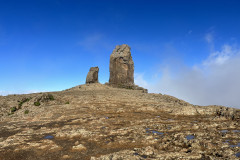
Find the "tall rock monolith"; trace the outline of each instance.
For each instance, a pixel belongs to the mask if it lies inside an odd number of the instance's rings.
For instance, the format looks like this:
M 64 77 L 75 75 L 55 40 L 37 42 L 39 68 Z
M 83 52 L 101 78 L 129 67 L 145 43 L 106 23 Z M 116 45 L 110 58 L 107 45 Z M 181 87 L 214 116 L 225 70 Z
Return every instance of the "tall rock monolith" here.
M 122 45 L 117 45 L 113 51 L 110 57 L 110 75 L 109 84 L 114 86 L 123 87 L 133 86 L 134 84 L 134 63 L 132 59 L 131 52 L 130 53 L 131 48 L 128 45 L 124 44 Z
M 98 83 L 98 76 L 99 68 L 97 67 L 91 67 L 87 75 L 86 82 L 86 84 L 94 83 Z

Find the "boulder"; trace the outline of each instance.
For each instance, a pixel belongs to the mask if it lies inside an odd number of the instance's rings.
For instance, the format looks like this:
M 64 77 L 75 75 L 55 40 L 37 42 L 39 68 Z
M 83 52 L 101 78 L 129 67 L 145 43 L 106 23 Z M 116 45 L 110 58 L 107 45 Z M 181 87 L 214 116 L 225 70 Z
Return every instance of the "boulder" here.
M 109 84 L 115 86 L 123 87 L 128 86 L 133 86 L 134 84 L 134 62 L 133 62 L 130 50 L 131 49 L 128 45 L 124 44 L 122 45 L 117 45 L 115 49 L 113 51 L 110 57 L 110 75 Z
M 98 76 L 99 68 L 97 67 L 91 67 L 87 75 L 86 82 L 86 84 L 94 83 L 98 83 Z

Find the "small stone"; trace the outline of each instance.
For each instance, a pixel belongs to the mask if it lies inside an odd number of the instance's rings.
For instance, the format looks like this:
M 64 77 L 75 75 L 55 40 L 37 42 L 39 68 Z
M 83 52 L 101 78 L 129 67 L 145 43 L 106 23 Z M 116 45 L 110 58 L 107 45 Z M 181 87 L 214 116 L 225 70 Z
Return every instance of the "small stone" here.
M 65 159 L 69 159 L 71 157 L 68 155 L 63 155 L 63 157 L 61 158 Z
M 79 145 L 79 141 L 77 141 L 76 140 L 75 145 Z
M 73 150 L 84 151 L 86 150 L 86 147 L 84 145 L 80 144 L 72 147 Z
M 144 152 L 142 153 L 145 155 L 150 156 L 148 155 L 153 155 L 154 153 L 154 148 L 151 147 L 151 146 L 147 146 L 149 147 L 146 147 Z

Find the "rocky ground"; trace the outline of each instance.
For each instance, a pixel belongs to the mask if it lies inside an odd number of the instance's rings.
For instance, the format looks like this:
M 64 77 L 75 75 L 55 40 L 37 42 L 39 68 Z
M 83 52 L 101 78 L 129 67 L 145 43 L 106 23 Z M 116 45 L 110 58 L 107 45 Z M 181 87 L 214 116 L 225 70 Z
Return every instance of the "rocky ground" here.
M 240 155 L 240 110 L 219 106 L 196 106 L 167 95 L 143 93 L 141 90 L 119 89 L 99 84 L 86 85 L 78 86 L 65 91 L 48 93 L 41 93 L 22 95 L 18 95 L 0 96 L 0 160 L 33 160 L 37 159 L 42 160 L 76 159 L 107 160 L 114 160 L 127 159 L 131 160 L 148 159 L 197 159 L 201 160 L 230 159 L 239 159 Z

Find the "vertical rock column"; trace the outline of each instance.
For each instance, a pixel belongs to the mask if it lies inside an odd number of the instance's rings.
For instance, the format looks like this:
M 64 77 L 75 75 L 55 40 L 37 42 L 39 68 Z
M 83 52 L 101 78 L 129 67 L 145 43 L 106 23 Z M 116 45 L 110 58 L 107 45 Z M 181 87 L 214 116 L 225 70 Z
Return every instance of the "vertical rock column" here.
M 122 45 L 117 45 L 115 49 L 113 51 L 110 57 L 110 76 L 109 83 L 110 85 L 114 85 L 120 87 L 124 87 L 133 86 L 134 84 L 134 62 L 133 62 L 130 50 L 131 49 L 128 45 L 124 44 Z
M 98 76 L 99 68 L 97 67 L 91 67 L 87 75 L 86 82 L 86 84 L 94 83 L 98 83 Z

